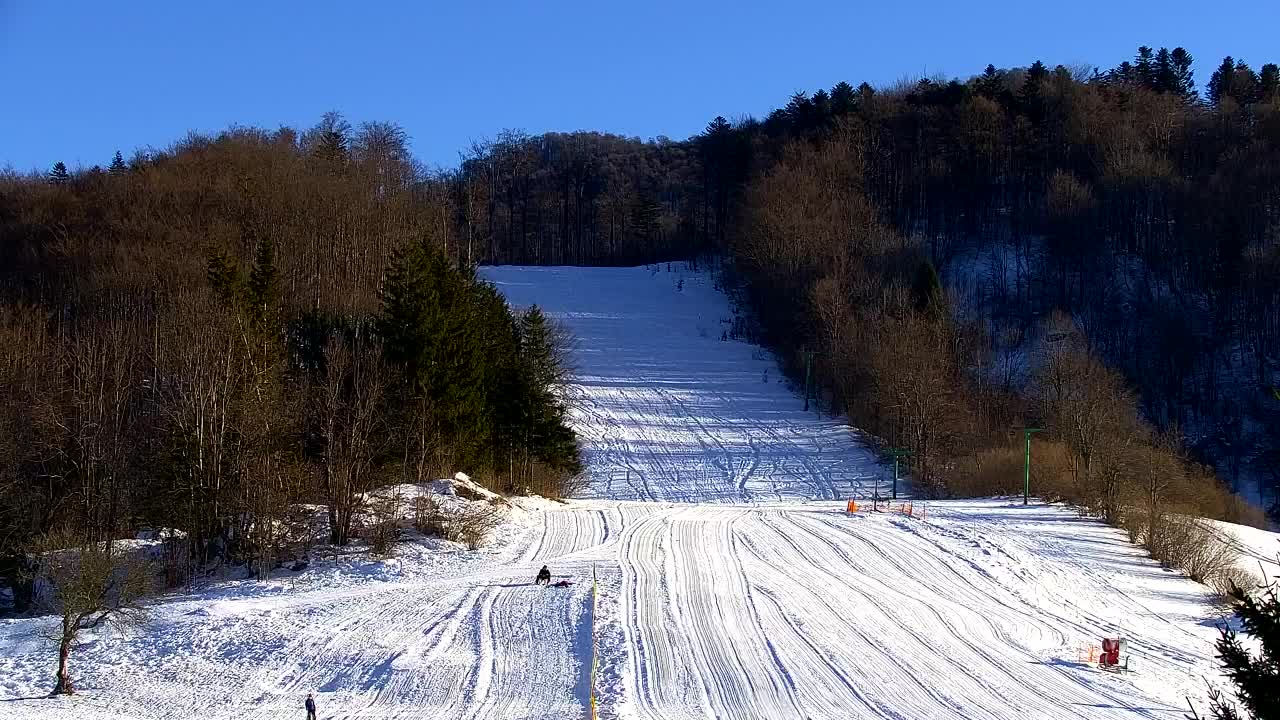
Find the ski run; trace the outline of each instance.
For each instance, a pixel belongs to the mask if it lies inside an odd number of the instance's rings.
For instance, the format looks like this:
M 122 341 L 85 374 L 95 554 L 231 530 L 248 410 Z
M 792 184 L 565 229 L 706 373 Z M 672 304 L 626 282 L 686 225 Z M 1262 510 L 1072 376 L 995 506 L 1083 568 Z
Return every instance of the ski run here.
M 845 501 L 892 495 L 891 474 L 840 420 L 809 411 L 761 349 L 729 338 L 732 310 L 707 276 L 677 264 L 636 268 L 485 268 L 484 273 L 517 307 L 536 303 L 575 333 L 574 425 L 582 437 L 591 482 L 576 501 L 517 500 L 490 545 L 476 552 L 433 539 L 404 544 L 393 559 L 380 560 L 352 549 L 269 579 L 212 582 L 156 601 L 145 628 L 125 635 L 109 628 L 87 636 L 71 660 L 80 695 L 44 700 L 52 683 L 54 652 L 45 638 L 54 618 L 0 620 L 0 718 L 103 720 L 119 718 L 302 718 L 306 693 L 314 693 L 319 718 L 587 718 L 593 686 L 600 718 L 932 719 L 1182 718 L 1188 697 L 1202 709 L 1207 681 L 1221 685 L 1212 648 L 1222 616 L 1206 589 L 1153 563 L 1119 531 L 1061 508 L 1000 499 L 913 503 L 912 512 L 846 513 Z M 1080 653 L 1113 635 L 1128 639 L 1129 672 L 1103 672 Z M 1219 524 L 1253 558 L 1275 557 L 1280 535 Z M 544 563 L 553 573 L 551 588 L 531 582 Z

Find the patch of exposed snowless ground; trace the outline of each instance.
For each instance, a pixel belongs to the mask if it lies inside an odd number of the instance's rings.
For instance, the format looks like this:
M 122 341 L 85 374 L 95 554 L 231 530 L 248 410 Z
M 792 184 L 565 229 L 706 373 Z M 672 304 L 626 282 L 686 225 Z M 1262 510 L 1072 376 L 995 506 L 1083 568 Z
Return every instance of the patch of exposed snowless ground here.
M 0 622 L 0 718 L 301 718 L 304 694 L 315 692 L 321 718 L 579 718 L 587 716 L 594 626 L 601 718 L 1018 718 L 1180 718 L 1188 695 L 1200 703 L 1206 678 L 1220 683 L 1211 654 L 1219 616 L 1203 587 L 1157 567 L 1117 531 L 1062 508 L 993 500 L 932 502 L 925 517 L 842 512 L 845 500 L 888 490 L 886 473 L 845 426 L 806 412 L 759 349 L 719 338 L 730 308 L 705 277 L 676 270 L 491 268 L 484 272 L 518 306 L 536 302 L 578 334 L 575 424 L 584 441 L 591 481 L 582 498 L 565 504 L 520 500 L 488 548 L 473 552 L 437 540 L 405 544 L 395 559 L 377 560 L 354 551 L 266 581 L 222 582 L 158 600 L 144 633 L 122 638 L 103 631 L 72 656 L 82 695 L 54 700 L 26 700 L 51 686 L 53 650 L 38 637 L 51 618 Z M 1114 634 L 1129 638 L 1133 672 L 1113 675 L 1079 661 L 1080 646 Z M 1277 535 L 1222 526 L 1248 553 L 1266 558 L 1280 548 Z M 541 589 L 528 584 L 542 563 L 576 585 Z M 599 576 L 598 602 L 593 609 L 590 578 Z

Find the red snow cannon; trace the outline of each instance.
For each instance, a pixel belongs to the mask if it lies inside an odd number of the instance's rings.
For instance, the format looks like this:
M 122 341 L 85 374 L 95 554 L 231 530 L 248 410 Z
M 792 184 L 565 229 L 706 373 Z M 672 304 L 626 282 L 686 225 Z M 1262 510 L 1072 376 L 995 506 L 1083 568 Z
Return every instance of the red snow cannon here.
M 1108 669 L 1119 669 L 1123 667 L 1121 664 L 1121 657 L 1126 645 L 1125 641 L 1121 638 L 1104 638 L 1102 641 L 1102 647 L 1098 662 L 1100 667 Z

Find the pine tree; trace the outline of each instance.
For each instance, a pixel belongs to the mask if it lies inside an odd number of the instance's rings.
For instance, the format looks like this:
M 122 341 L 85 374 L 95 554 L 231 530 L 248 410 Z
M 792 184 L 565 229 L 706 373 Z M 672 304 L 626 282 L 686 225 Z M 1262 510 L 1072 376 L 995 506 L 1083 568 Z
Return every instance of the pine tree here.
M 978 94 L 991 99 L 995 99 L 1000 96 L 1004 89 L 1003 80 L 1003 74 L 998 71 L 993 64 L 988 64 L 981 76 L 980 75 L 976 83 L 976 91 Z
M 556 355 L 555 338 L 545 316 L 537 306 L 532 306 L 520 318 L 520 360 L 525 394 L 523 402 L 527 426 L 526 447 L 536 459 L 555 469 L 575 473 L 581 469 L 576 439 L 568 428 L 566 412 L 558 390 L 563 370 Z
M 637 192 L 631 215 L 632 225 L 639 237 L 646 241 L 650 240 L 658 228 L 661 215 L 661 207 L 651 191 L 642 190 Z
M 1207 98 L 1214 107 L 1219 107 L 1223 98 L 1228 97 L 1231 80 L 1235 67 L 1235 60 L 1230 56 L 1226 56 L 1220 65 L 1213 73 L 1208 82 L 1206 90 Z
M 1192 68 L 1193 58 L 1183 47 L 1176 47 L 1170 55 L 1174 71 L 1175 84 L 1174 91 L 1187 98 L 1191 98 L 1196 95 L 1196 91 Z
M 828 126 L 832 112 L 831 99 L 825 90 L 820 89 L 813 94 L 811 101 L 813 118 L 812 121 L 816 127 L 824 128 Z
M 1261 96 L 1261 78 L 1242 60 L 1234 60 L 1228 55 L 1211 76 L 1207 88 L 1207 96 L 1212 106 L 1219 107 L 1224 99 L 1230 98 L 1240 105 L 1246 105 L 1258 102 Z
M 1162 46 L 1156 54 L 1154 64 L 1152 89 L 1161 93 L 1170 93 L 1178 91 L 1178 77 L 1170 51 Z
M 210 253 L 207 263 L 207 278 L 215 294 L 223 302 L 229 306 L 236 307 L 240 304 L 243 293 L 243 281 L 239 267 L 234 258 L 225 252 L 219 250 Z
M 275 309 L 279 304 L 279 280 L 275 262 L 274 246 L 271 241 L 265 239 L 259 242 L 255 256 L 254 265 L 250 273 L 246 288 L 248 301 L 254 318 L 263 325 L 271 325 L 275 315 Z
M 114 155 L 108 170 L 112 174 L 122 174 L 127 172 L 127 167 L 123 159 L 121 152 L 117 150 Z
M 325 112 L 320 122 L 308 133 L 308 142 L 311 148 L 312 155 L 323 162 L 336 168 L 342 166 L 348 158 L 351 125 L 337 112 Z
M 1141 46 L 1138 50 L 1133 67 L 1137 84 L 1148 89 L 1155 89 L 1157 85 L 1157 71 L 1151 47 Z
M 1280 67 L 1273 63 L 1269 63 L 1262 66 L 1259 81 L 1259 94 L 1261 102 L 1271 102 L 1280 97 Z
M 71 178 L 65 165 L 62 161 L 58 161 L 53 166 L 48 176 L 49 182 L 55 184 L 65 184 Z
M 384 344 L 384 351 L 389 362 L 403 369 L 406 378 L 416 390 L 424 390 L 425 368 L 420 367 L 424 360 L 425 348 L 433 332 L 428 326 L 430 315 L 429 308 L 440 302 L 430 280 L 431 268 L 427 252 L 417 243 L 410 243 L 395 251 L 381 290 L 381 311 L 377 323 L 377 330 Z
M 831 111 L 834 116 L 840 116 L 848 113 L 854 110 L 856 101 L 855 89 L 846 82 L 842 81 L 833 87 L 830 94 L 831 102 Z
M 1131 63 L 1127 61 L 1123 61 L 1118 67 L 1107 73 L 1107 81 L 1114 83 L 1131 85 L 1135 83 L 1136 74 Z
M 943 310 L 943 300 L 942 286 L 935 267 L 931 261 L 924 260 L 918 265 L 912 284 L 912 292 L 913 304 L 916 311 L 940 317 Z
M 416 242 L 397 250 L 383 285 L 381 311 L 376 324 L 388 361 L 402 369 L 411 393 L 421 393 L 430 399 L 442 432 L 456 442 L 460 453 L 474 452 L 492 431 L 489 425 L 492 414 L 486 401 L 485 382 L 489 359 L 485 355 L 485 334 L 490 331 L 474 280 L 451 268 L 440 254 Z
M 1245 633 L 1260 643 L 1260 654 L 1255 657 L 1245 649 L 1232 629 L 1224 626 L 1217 644 L 1217 653 L 1226 674 L 1236 686 L 1236 694 L 1251 720 L 1280 720 L 1280 598 L 1277 594 L 1277 584 L 1273 581 L 1261 595 L 1255 596 L 1236 586 L 1230 593 L 1236 615 L 1240 620 Z M 1214 696 L 1212 710 L 1216 720 L 1239 720 L 1238 710 L 1219 696 Z
M 1028 70 L 1020 93 L 1023 106 L 1028 116 L 1033 122 L 1038 123 L 1043 117 L 1042 99 L 1044 82 L 1050 73 L 1041 61 L 1037 60 Z
M 535 386 L 542 388 L 550 388 L 559 381 L 559 372 L 553 339 L 545 315 L 537 305 L 533 305 L 520 315 L 520 331 L 522 359 L 525 372 Z
M 784 110 L 794 132 L 803 133 L 814 127 L 815 113 L 813 103 L 806 93 L 802 91 L 793 94 Z

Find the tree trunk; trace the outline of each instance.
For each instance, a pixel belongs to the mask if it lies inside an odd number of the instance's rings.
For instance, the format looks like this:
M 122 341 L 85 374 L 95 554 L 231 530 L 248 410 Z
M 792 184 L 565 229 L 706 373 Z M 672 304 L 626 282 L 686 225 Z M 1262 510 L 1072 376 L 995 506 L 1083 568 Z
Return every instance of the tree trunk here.
M 67 667 L 71 646 L 72 638 L 64 631 L 59 648 L 59 665 L 57 673 L 57 683 L 51 695 L 57 695 L 64 694 L 69 695 L 74 693 Z

